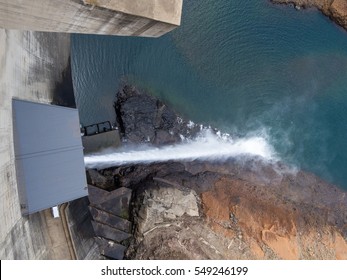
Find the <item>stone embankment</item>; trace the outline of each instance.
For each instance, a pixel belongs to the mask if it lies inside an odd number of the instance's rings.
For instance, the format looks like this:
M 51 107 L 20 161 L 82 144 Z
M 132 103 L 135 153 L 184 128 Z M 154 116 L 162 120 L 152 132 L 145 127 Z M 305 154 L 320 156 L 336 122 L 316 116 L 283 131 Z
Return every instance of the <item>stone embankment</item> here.
M 335 22 L 341 26 L 347 31 L 347 0 L 270 0 L 274 3 L 289 4 L 293 4 L 296 9 L 305 8 L 309 8 L 313 7 L 317 8 L 330 18 Z
M 110 192 L 93 186 L 89 185 L 89 196 L 90 204 L 89 209 L 93 219 L 92 223 L 96 237 L 96 241 L 99 246 L 100 254 L 106 257 L 114 259 L 123 259 L 126 248 L 123 242 L 131 237 L 131 224 L 129 220 L 129 204 L 131 199 L 132 191 L 127 188 L 118 188 Z

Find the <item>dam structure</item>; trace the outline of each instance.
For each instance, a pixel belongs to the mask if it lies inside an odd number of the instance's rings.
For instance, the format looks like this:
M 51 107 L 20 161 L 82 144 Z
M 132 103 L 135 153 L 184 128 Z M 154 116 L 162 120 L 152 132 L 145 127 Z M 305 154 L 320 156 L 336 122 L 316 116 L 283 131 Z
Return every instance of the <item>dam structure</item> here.
M 70 33 L 128 36 L 160 37 L 180 25 L 182 5 L 182 0 L 139 0 L 135 1 L 117 0 L 40 0 L 24 1 L 18 0 L 8 1 L 0 0 L 0 225 L 0 259 L 95 259 L 100 258 L 94 238 L 89 232 L 92 227 L 88 210 L 88 201 L 83 198 L 59 206 L 60 214 L 54 218 L 50 208 L 26 215 L 22 212 L 19 191 L 18 171 L 16 167 L 16 155 L 13 117 L 15 113 L 13 107 L 13 100 L 27 101 L 36 103 L 75 107 L 70 65 Z M 59 176 L 59 166 L 53 171 Z M 35 127 L 35 123 L 26 125 Z M 79 133 L 76 128 L 74 133 Z
M 18 0 L 10 1 L 0 0 L 0 27 L 8 29 L 30 30 L 50 32 L 77 33 L 131 36 L 158 37 L 172 30 L 180 25 L 182 5 L 182 0 L 137 0 L 133 1 L 121 0 L 64 0 L 60 1 L 50 0 L 42 0 L 22 1 Z

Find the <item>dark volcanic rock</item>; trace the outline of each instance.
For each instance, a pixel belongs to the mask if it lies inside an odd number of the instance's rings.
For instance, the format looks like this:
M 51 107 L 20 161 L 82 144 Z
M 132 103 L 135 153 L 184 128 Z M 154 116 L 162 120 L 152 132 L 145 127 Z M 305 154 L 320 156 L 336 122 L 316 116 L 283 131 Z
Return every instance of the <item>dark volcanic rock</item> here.
M 181 141 L 181 136 L 188 137 L 193 136 L 199 131 L 199 127 L 196 125 L 190 126 L 171 109 L 157 99 L 147 94 L 141 92 L 134 87 L 126 85 L 117 93 L 117 100 L 114 106 L 116 112 L 118 125 L 122 134 L 124 140 L 134 143 L 151 143 L 157 145 L 169 144 L 176 143 Z
M 86 177 L 87 175 L 87 180 L 88 184 L 94 185 L 106 190 L 108 190 L 112 189 L 113 185 L 113 181 L 99 173 L 97 170 L 89 169 L 87 172 Z

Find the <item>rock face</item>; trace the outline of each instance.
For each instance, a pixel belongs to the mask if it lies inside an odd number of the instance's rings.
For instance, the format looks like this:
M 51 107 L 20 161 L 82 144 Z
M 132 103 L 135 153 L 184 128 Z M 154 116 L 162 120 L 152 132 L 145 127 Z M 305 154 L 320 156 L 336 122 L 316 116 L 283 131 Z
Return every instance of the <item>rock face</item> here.
M 182 136 L 185 137 L 193 136 L 200 129 L 196 126 L 191 126 L 189 130 L 189 125 L 172 110 L 159 100 L 141 92 L 132 86 L 125 86 L 117 93 L 117 100 L 114 106 L 116 111 L 118 126 L 123 136 L 123 140 L 133 143 L 151 143 L 156 145 L 177 143 L 181 141 Z
M 242 165 L 236 162 L 218 163 L 195 162 L 136 165 L 125 177 L 120 179 L 121 185 L 132 188 L 136 193 L 133 203 L 133 216 L 135 238 L 127 253 L 129 258 L 138 259 L 347 259 L 347 198 L 346 193 L 311 174 L 301 172 L 289 173 L 279 166 L 262 166 L 262 163 L 250 160 Z M 119 172 L 129 167 L 122 167 L 114 172 Z M 258 166 L 258 171 L 253 167 Z
M 292 4 L 298 9 L 301 7 L 304 8 L 315 7 L 322 11 L 323 13 L 345 29 L 347 30 L 347 1 L 343 0 L 270 0 L 275 3 Z
M 105 178 L 99 182 L 112 182 L 113 187 L 131 189 L 133 193 L 131 205 L 131 220 L 133 224 L 133 238 L 126 253 L 126 258 L 135 259 L 347 259 L 347 196 L 345 192 L 313 175 L 305 172 L 292 170 L 280 163 L 266 163 L 259 159 L 243 158 L 233 158 L 223 162 L 169 162 L 116 167 L 99 171 Z M 125 87 L 118 95 L 116 106 L 119 122 L 125 138 L 128 142 L 141 143 L 149 137 L 152 144 L 161 144 L 179 141 L 179 134 L 188 136 L 194 134 L 183 120 L 159 101 L 138 91 L 132 87 Z M 162 131 L 165 137 L 158 139 L 158 131 Z
M 159 185 L 158 188 L 148 188 L 142 193 L 140 198 L 141 204 L 138 204 L 139 208 L 137 213 L 138 217 L 137 222 L 138 220 L 137 227 L 138 231 L 145 234 L 149 231 L 153 230 L 153 225 L 160 224 L 165 224 L 165 222 L 175 221 L 185 215 L 191 217 L 195 217 L 199 216 L 199 211 L 195 191 L 190 189 L 180 189 L 176 187 L 167 186 L 164 179 L 163 181 L 164 185 Z

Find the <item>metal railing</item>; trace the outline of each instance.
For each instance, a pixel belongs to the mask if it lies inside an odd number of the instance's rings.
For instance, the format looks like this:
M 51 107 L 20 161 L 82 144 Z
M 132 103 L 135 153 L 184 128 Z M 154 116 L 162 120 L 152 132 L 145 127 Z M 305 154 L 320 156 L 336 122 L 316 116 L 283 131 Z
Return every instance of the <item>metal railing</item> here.
M 86 126 L 83 126 L 82 129 L 81 129 L 84 136 L 89 136 L 98 134 L 106 132 L 111 131 L 113 130 L 113 126 L 111 125 L 110 121 L 104 121 L 106 122 L 102 122 Z

